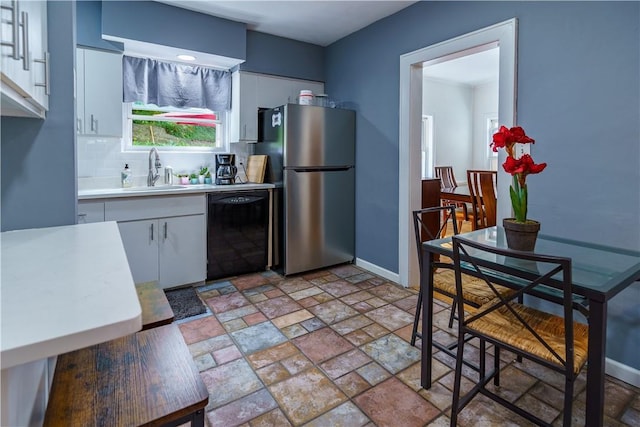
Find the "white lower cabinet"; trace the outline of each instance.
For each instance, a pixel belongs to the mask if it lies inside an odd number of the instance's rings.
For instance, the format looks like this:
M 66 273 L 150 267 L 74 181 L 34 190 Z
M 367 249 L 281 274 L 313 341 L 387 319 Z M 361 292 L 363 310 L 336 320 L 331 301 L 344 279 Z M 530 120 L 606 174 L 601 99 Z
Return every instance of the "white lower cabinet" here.
M 78 214 L 77 223 L 81 224 L 99 222 L 104 222 L 104 202 L 79 201 L 78 206 Z
M 206 240 L 205 195 L 196 196 L 166 197 L 147 197 L 136 199 L 106 200 L 105 205 L 105 220 L 117 220 L 119 229 L 132 274 L 135 283 L 157 281 L 163 289 L 206 280 Z
M 158 220 L 141 220 L 139 221 L 127 221 L 118 223 L 122 240 L 127 256 L 131 272 L 135 283 L 139 283 L 159 280 L 159 272 L 158 268 L 159 262 L 158 224 Z
M 167 288 L 205 280 L 206 250 L 203 239 L 205 226 L 204 214 L 147 220 L 118 222 L 118 224 L 132 274 L 135 283 L 157 281 L 162 288 Z

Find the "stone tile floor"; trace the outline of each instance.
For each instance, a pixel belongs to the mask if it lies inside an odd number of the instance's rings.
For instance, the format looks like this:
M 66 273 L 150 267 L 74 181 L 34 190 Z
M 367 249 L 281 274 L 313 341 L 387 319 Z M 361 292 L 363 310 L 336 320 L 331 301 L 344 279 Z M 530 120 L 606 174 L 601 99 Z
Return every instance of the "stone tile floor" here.
M 180 321 L 179 326 L 210 394 L 205 423 L 211 427 L 281 427 L 292 426 L 325 427 L 389 426 L 398 427 L 427 426 L 448 426 L 452 393 L 454 360 L 439 351 L 433 356 L 434 383 L 430 391 L 420 388 L 420 350 L 409 345 L 417 295 L 416 290 L 403 288 L 353 265 L 344 265 L 303 275 L 285 278 L 273 272 L 247 275 L 210 283 L 196 289 L 209 308 L 207 313 Z M 529 362 L 517 363 L 506 353 L 502 359 L 503 368 L 499 393 L 505 398 L 533 408 L 539 416 L 554 425 L 561 425 L 561 414 L 563 381 L 557 374 Z M 640 389 L 613 378 L 606 377 L 605 426 L 640 426 Z M 459 416 L 459 426 L 526 426 L 531 424 L 483 396 L 478 394 Z M 448 306 L 437 300 L 435 317 L 436 337 L 442 342 L 453 339 L 454 331 L 447 328 Z M 584 425 L 584 408 L 586 377 L 584 369 L 577 383 L 574 404 L 574 425 Z M 470 370 L 463 379 L 463 392 L 473 384 L 474 372 Z M 465 346 L 466 358 L 478 358 L 477 347 Z

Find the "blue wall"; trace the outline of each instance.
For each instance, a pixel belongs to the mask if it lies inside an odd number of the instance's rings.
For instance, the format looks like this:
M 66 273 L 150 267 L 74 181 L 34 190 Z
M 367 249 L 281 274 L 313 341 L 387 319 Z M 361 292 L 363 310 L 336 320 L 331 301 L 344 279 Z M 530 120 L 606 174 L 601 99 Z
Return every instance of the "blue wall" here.
M 179 48 L 189 49 L 206 53 L 240 59 L 246 59 L 246 24 L 215 17 L 187 10 L 156 2 L 146 1 L 103 1 L 102 6 L 102 34 Z
M 73 3 L 64 1 L 48 2 L 48 42 L 51 55 L 50 70 L 51 92 L 46 120 L 5 117 L 1 119 L 1 181 L 2 231 L 8 230 L 76 224 L 76 157 L 75 134 L 74 68 L 75 54 L 75 7 Z
M 253 31 L 247 31 L 247 61 L 239 66 L 241 70 L 309 80 L 324 81 L 324 48 L 320 46 Z
M 406 53 L 516 17 L 519 23 L 518 42 L 518 121 L 537 141 L 531 152 L 535 160 L 550 164 L 543 173 L 529 179 L 529 217 L 542 221 L 544 233 L 640 250 L 640 2 L 420 2 L 329 46 L 326 53 L 326 88 L 331 95 L 350 102 L 357 111 L 356 257 L 398 273 L 398 206 L 399 56 Z M 610 310 L 610 335 L 608 356 L 639 369 L 640 337 L 640 286 L 636 285 L 614 298 Z
M 76 43 L 83 46 L 92 47 L 111 51 L 122 52 L 124 48 L 123 44 L 118 42 L 113 42 L 102 39 L 102 1 L 78 1 L 76 4 L 76 22 L 83 25 L 77 25 L 77 30 Z

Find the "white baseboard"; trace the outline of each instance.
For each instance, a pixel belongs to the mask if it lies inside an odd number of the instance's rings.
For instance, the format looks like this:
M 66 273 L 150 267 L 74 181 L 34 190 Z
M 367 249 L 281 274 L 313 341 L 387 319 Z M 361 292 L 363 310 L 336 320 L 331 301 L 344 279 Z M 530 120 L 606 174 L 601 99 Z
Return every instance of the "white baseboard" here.
M 608 358 L 606 358 L 605 363 L 605 370 L 606 374 L 632 385 L 636 387 L 640 387 L 640 370 L 628 366 L 621 363 Z
M 365 269 L 373 273 L 396 283 L 399 283 L 399 274 L 390 271 L 380 267 L 367 261 L 357 258 L 356 257 L 355 263 L 356 265 Z

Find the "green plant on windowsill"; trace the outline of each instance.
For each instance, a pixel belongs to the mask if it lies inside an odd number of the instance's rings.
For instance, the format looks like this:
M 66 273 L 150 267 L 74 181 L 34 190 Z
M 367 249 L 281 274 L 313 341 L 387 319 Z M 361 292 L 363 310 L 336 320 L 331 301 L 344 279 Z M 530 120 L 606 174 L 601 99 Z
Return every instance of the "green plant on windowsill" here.
M 210 171 L 208 169 L 206 173 L 204 176 L 204 183 L 207 184 L 212 184 L 212 176 Z

